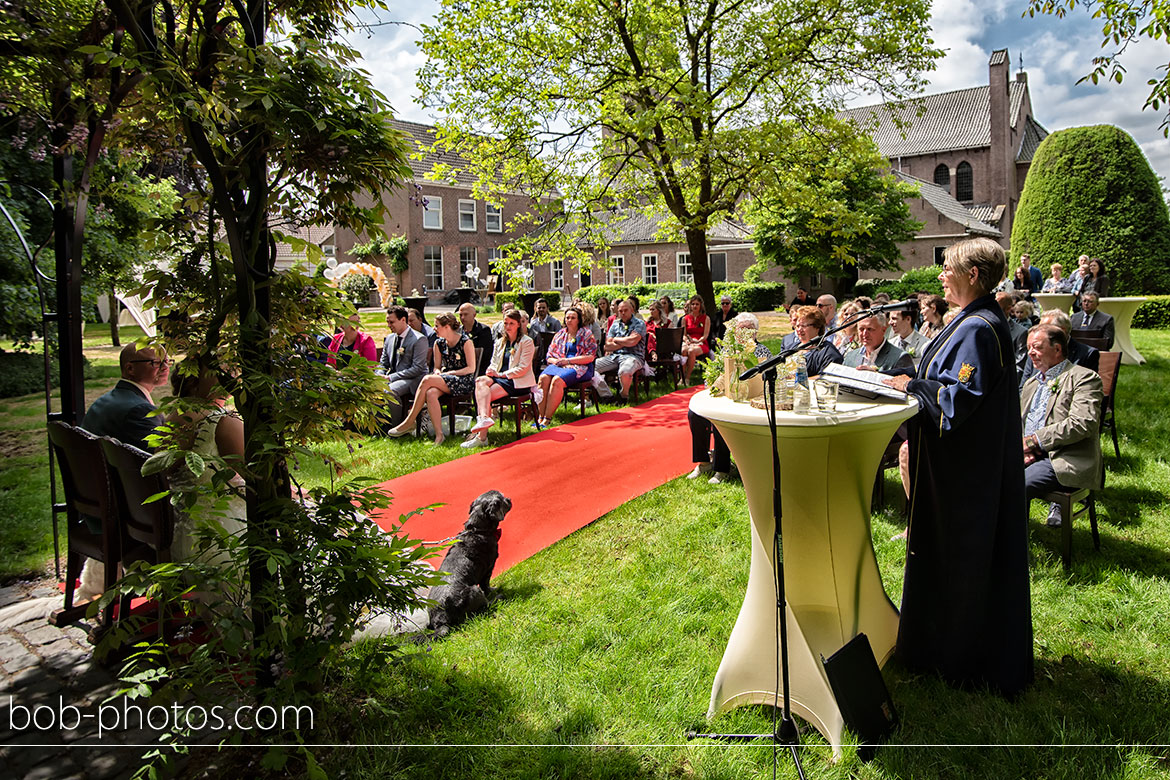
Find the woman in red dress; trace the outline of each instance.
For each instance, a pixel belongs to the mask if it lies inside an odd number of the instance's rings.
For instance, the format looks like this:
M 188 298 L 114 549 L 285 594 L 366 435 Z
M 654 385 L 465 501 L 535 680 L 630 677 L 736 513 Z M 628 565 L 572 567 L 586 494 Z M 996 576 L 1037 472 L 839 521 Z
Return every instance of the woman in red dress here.
M 704 306 L 701 298 L 696 295 L 687 302 L 685 309 L 686 313 L 683 319 L 684 335 L 681 353 L 685 358 L 683 373 L 685 383 L 690 385 L 690 376 L 696 361 L 701 357 L 707 356 L 709 352 L 708 338 L 710 334 L 711 320 L 705 313 Z

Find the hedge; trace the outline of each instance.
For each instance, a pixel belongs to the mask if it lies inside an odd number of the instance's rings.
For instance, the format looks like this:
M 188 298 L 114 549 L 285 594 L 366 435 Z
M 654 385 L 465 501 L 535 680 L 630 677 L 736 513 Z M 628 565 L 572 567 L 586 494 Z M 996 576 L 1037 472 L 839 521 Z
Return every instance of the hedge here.
M 1161 329 L 1170 329 L 1170 296 L 1166 295 L 1148 296 L 1148 299 L 1139 306 L 1132 320 L 1132 327 L 1138 328 Z
M 693 283 L 661 283 L 656 285 L 642 284 L 594 285 L 582 288 L 576 294 L 593 304 L 603 295 L 611 300 L 636 295 L 644 308 L 651 298 L 659 298 L 668 294 L 674 302 L 677 310 L 681 310 L 684 301 L 697 293 Z M 725 294 L 731 296 L 735 310 L 750 312 L 769 311 L 781 308 L 785 301 L 785 289 L 782 284 L 771 282 L 749 283 L 727 282 L 717 282 L 713 284 L 716 299 Z
M 44 357 L 41 351 L 19 352 L 7 352 L 0 349 L 0 398 L 8 398 L 44 392 Z M 96 375 L 91 363 L 83 356 L 82 360 L 83 378 L 90 379 Z M 51 360 L 52 380 L 53 388 L 58 386 L 59 367 L 55 357 Z
M 903 300 L 921 290 L 942 296 L 943 292 L 941 282 L 937 279 L 942 267 L 935 265 L 908 270 L 898 280 L 862 280 L 856 284 L 854 290 L 855 296 L 874 297 L 877 293 L 886 292 L 892 300 Z
M 531 291 L 517 292 L 500 292 L 494 294 L 495 300 L 495 309 L 497 312 L 502 310 L 502 304 L 505 302 L 511 302 L 521 308 L 521 294 L 538 293 L 546 299 L 550 311 L 559 311 L 561 307 L 561 291 L 557 290 L 540 291 L 536 290 Z

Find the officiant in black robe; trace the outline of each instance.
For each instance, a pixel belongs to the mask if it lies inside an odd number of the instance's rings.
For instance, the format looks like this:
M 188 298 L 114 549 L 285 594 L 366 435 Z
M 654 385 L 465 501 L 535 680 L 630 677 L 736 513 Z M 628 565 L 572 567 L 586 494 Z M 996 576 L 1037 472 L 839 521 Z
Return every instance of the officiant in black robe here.
M 975 239 L 949 247 L 941 276 L 947 301 L 962 310 L 929 345 L 922 358 L 918 378 L 894 377 L 883 381 L 915 396 L 921 408 L 909 425 L 911 491 L 907 558 L 896 655 L 910 669 L 936 672 L 953 685 L 989 687 L 1011 697 L 1033 680 L 1033 656 L 1022 435 L 1013 348 L 1005 318 L 990 292 L 1003 277 L 1005 260 L 1002 248 L 988 239 Z

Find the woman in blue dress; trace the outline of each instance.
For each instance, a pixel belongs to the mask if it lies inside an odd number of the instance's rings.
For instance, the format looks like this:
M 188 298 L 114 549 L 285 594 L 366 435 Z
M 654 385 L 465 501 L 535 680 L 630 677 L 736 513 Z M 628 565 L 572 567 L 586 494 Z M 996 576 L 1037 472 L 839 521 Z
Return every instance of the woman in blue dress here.
M 565 312 L 562 329 L 556 333 L 548 351 L 547 364 L 539 379 L 542 395 L 538 408 L 537 428 L 541 429 L 549 425 L 563 398 L 565 389 L 580 383 L 590 381 L 594 373 L 594 364 L 598 351 L 598 345 L 590 328 L 581 328 L 582 314 L 578 308 L 572 307 Z

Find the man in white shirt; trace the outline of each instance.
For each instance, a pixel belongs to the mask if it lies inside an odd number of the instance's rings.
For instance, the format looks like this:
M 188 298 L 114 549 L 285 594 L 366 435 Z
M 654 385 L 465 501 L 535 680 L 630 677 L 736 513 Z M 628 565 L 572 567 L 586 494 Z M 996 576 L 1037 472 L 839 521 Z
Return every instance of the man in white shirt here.
M 893 332 L 888 340 L 895 346 L 910 355 L 916 366 L 928 341 L 921 333 L 914 329 L 912 313 L 904 311 L 895 311 L 890 313 L 890 322 Z

